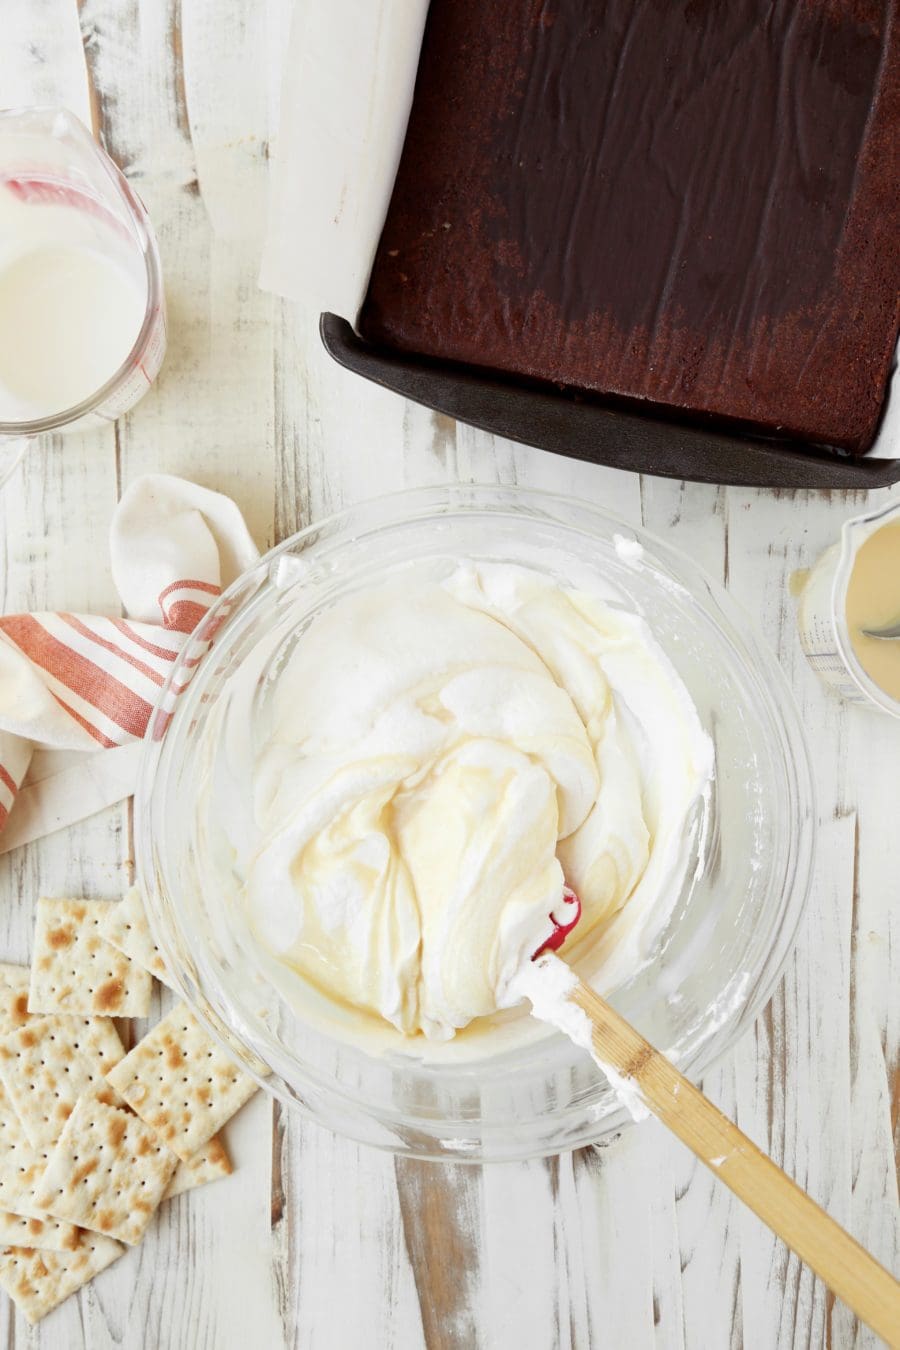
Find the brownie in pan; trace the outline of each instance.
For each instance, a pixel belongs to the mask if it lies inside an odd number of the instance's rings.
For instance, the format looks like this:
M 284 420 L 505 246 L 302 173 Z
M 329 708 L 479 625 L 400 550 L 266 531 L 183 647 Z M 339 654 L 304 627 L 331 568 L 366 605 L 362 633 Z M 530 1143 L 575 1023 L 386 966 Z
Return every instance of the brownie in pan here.
M 358 329 L 376 347 L 565 387 L 623 406 L 864 454 L 877 432 L 897 337 L 900 289 L 900 21 L 898 0 L 606 0 L 431 0 L 408 132 Z

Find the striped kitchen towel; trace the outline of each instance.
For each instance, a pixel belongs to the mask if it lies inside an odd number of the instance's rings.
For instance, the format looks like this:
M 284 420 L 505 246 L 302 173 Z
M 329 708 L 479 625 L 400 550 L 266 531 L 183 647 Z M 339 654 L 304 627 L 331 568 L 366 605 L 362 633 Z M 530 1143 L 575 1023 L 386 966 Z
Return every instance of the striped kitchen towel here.
M 121 746 L 144 735 L 154 704 L 185 641 L 222 589 L 257 560 L 259 555 L 237 506 L 227 497 L 170 475 L 148 475 L 132 483 L 116 509 L 110 535 L 112 570 L 125 616 L 105 617 L 64 613 L 19 614 L 0 618 L 0 831 L 12 810 L 35 749 L 96 751 Z

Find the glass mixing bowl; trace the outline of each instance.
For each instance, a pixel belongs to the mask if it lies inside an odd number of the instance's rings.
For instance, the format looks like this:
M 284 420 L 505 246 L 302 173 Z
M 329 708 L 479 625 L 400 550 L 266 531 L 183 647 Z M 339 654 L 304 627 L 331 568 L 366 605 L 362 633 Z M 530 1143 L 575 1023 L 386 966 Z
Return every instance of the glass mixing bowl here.
M 260 692 L 289 644 L 336 598 L 380 579 L 388 570 L 441 556 L 523 563 L 550 572 L 565 582 L 591 572 L 645 619 L 689 690 L 715 748 L 716 780 L 698 815 L 694 864 L 650 946 L 646 964 L 611 994 L 614 1005 L 695 1080 L 751 1025 L 771 995 L 793 941 L 807 894 L 815 819 L 809 762 L 794 703 L 779 666 L 745 615 L 686 556 L 594 505 L 541 492 L 463 485 L 403 492 L 359 505 L 306 529 L 270 553 L 222 595 L 189 640 L 150 721 L 136 803 L 137 859 L 151 924 L 175 984 L 201 1020 L 268 1090 L 321 1123 L 360 1141 L 425 1158 L 500 1160 L 557 1152 L 608 1136 L 629 1119 L 593 1060 L 554 1031 L 486 1058 L 434 1063 L 418 1060 L 414 1049 L 369 1054 L 314 1019 L 301 1018 L 246 958 L 246 935 L 228 921 L 230 877 L 201 810 L 205 781 L 204 732 L 235 671 L 255 658 Z M 276 631 L 288 633 L 260 667 L 259 657 Z

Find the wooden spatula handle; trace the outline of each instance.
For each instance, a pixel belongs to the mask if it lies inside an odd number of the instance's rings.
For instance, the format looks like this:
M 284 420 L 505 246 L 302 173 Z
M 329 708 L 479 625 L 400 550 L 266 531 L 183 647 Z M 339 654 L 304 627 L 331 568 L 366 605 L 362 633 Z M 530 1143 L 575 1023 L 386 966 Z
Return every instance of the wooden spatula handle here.
M 661 1054 L 589 987 L 580 981 L 570 996 L 591 1020 L 596 1057 L 637 1084 L 649 1109 L 709 1167 L 781 1239 L 868 1325 L 892 1347 L 900 1347 L 900 1283 L 764 1154 Z

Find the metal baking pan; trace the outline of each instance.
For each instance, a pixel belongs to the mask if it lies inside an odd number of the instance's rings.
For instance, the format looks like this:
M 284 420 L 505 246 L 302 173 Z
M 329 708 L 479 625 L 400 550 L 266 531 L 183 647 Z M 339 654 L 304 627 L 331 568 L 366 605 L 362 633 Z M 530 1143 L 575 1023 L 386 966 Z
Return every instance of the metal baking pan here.
M 707 483 L 786 489 L 873 489 L 900 482 L 900 460 L 859 458 L 676 421 L 630 409 L 624 410 L 551 387 L 536 387 L 469 368 L 421 359 L 374 347 L 360 338 L 346 320 L 331 313 L 320 315 L 320 337 L 331 356 L 345 368 L 418 403 L 489 432 L 562 455 L 633 472 Z

